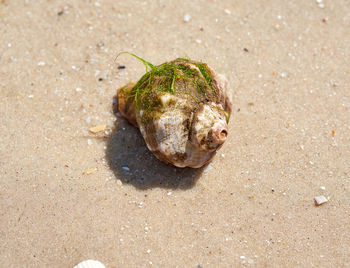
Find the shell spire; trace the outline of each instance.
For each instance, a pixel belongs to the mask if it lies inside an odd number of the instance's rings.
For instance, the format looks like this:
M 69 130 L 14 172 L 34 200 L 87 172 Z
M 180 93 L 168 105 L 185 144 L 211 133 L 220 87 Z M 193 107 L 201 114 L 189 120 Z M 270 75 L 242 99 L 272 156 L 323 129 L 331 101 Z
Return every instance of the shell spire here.
M 130 123 L 139 128 L 149 150 L 153 152 L 157 158 L 164 162 L 172 164 L 178 167 L 189 167 L 198 168 L 209 162 L 226 140 L 228 133 L 228 123 L 232 108 L 231 98 L 227 89 L 227 81 L 225 77 L 217 74 L 206 64 L 187 59 L 181 58 L 155 66 L 131 53 L 146 65 L 146 72 L 137 83 L 131 82 L 118 90 L 117 94 L 119 111 Z

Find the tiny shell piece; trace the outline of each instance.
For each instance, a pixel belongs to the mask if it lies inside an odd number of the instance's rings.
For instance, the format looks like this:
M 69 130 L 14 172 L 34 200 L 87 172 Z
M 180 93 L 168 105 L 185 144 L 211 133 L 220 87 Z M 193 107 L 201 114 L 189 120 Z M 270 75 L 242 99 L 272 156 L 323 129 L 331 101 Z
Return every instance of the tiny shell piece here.
M 327 202 L 328 202 L 328 200 L 325 196 L 321 195 L 322 196 L 318 196 L 314 197 L 316 207 L 317 206 L 319 206 Z
M 93 127 L 89 129 L 89 131 L 95 134 L 103 131 L 107 128 L 107 125 L 100 125 Z
M 89 175 L 95 172 L 96 170 L 96 168 L 91 168 L 87 169 L 85 173 L 88 175 Z
M 80 263 L 73 267 L 76 268 L 105 268 L 105 267 L 101 262 L 94 260 L 86 260 Z
M 185 23 L 186 22 L 189 22 L 191 18 L 192 17 L 188 14 L 185 14 L 183 19 Z

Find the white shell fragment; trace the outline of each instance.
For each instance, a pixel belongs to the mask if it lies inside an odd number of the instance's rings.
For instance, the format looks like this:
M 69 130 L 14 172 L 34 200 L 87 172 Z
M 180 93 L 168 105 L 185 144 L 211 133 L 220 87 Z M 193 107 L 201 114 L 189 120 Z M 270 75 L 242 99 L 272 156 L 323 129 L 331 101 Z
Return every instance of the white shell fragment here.
M 105 266 L 100 262 L 96 260 L 86 260 L 80 263 L 73 267 L 76 268 L 105 268 Z
M 314 197 L 316 207 L 317 206 L 319 206 L 327 202 L 328 202 L 328 200 L 325 196 L 321 195 L 322 196 L 318 196 Z
M 185 23 L 186 22 L 189 22 L 191 18 L 192 17 L 188 14 L 185 14 L 183 19 Z

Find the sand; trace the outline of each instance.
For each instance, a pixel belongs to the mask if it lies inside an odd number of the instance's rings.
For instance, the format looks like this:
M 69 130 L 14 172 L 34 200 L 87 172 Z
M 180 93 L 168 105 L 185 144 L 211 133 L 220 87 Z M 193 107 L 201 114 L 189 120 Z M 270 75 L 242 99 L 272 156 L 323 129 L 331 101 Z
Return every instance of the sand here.
M 0 183 L 0 245 L 0 267 L 72 267 L 84 259 L 96 259 L 111 267 L 350 267 L 350 2 L 346 0 L 300 1 L 199 1 L 115 1 L 111 0 L 81 1 L 26 0 L 20 1 L 0 0 Z M 137 80 L 144 72 L 144 66 L 132 57 L 123 55 L 114 61 L 120 51 L 130 51 L 157 65 L 181 56 L 205 61 L 217 71 L 227 76 L 233 96 L 234 109 L 229 126 L 229 137 L 209 167 L 198 169 L 178 169 L 161 163 L 148 151 L 138 131 L 113 112 L 113 98 L 117 89 L 131 80 Z M 328 202 L 315 207 L 314 197 L 324 195 Z M 91 133 L 90 128 L 106 124 L 106 131 Z

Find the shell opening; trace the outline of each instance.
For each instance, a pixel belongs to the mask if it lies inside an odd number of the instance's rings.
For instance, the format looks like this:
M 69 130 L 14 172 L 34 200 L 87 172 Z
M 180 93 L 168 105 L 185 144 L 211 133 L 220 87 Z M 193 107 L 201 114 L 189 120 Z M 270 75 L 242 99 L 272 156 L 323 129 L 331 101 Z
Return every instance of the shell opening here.
M 223 144 L 225 141 L 227 137 L 228 133 L 226 129 L 223 129 L 219 134 L 217 138 L 218 138 L 216 142 L 219 144 Z

